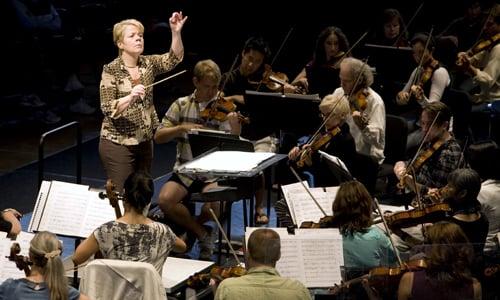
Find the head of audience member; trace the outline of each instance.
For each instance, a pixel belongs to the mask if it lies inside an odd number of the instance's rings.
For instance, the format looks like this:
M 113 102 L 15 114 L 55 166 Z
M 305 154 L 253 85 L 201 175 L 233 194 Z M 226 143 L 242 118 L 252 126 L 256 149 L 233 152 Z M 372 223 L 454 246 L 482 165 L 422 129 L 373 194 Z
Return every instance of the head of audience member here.
M 144 27 L 142 23 L 135 19 L 127 19 L 119 22 L 114 25 L 113 30 L 113 41 L 118 48 L 120 57 L 124 51 L 125 52 L 133 56 L 137 56 L 143 53 L 144 49 Z
M 126 180 L 124 184 L 124 200 L 125 204 L 138 213 L 143 213 L 148 207 L 151 201 L 151 199 L 154 193 L 154 186 L 153 181 L 150 175 L 143 172 L 137 172 L 131 174 Z
M 200 102 L 204 102 L 208 101 L 212 99 L 217 95 L 220 82 L 221 78 L 221 72 L 219 66 L 212 60 L 208 59 L 206 60 L 202 60 L 197 63 L 194 68 L 193 75 L 193 83 L 195 87 L 194 97 L 196 101 Z
M 313 60 L 316 65 L 322 65 L 327 64 L 331 61 L 337 58 L 347 52 L 349 48 L 349 44 L 348 40 L 346 36 L 340 28 L 333 26 L 329 26 L 322 30 L 318 36 L 316 42 L 314 55 Z
M 262 71 L 265 64 L 271 55 L 271 51 L 269 46 L 267 42 L 261 37 L 251 37 L 246 41 L 243 49 L 241 55 L 242 55 L 241 62 L 239 68 L 240 73 L 245 77 L 248 77 L 257 73 L 257 71 Z
M 492 140 L 484 140 L 486 141 L 481 141 L 471 144 L 466 152 L 466 155 L 469 166 L 473 169 L 478 173 L 482 180 L 492 179 L 496 180 L 500 180 L 500 149 L 496 142 Z
M 426 244 L 431 244 L 430 249 L 427 255 L 427 268 L 426 274 L 432 278 L 436 279 L 441 283 L 449 284 L 464 283 L 464 280 L 470 282 L 471 278 L 470 268 L 473 258 L 473 249 L 462 229 L 457 224 L 443 221 L 434 224 L 426 228 L 425 235 Z
M 348 100 L 344 97 L 340 95 L 334 96 L 334 94 L 329 94 L 323 98 L 319 106 L 320 114 L 325 122 L 325 127 L 327 130 L 331 130 L 335 128 L 344 124 L 347 118 L 350 114 L 350 108 Z
M 332 205 L 333 216 L 335 221 L 339 226 L 340 232 L 345 235 L 351 235 L 357 232 L 363 232 L 372 225 L 372 206 L 373 200 L 366 188 L 360 181 L 349 181 L 341 184 Z
M 429 35 L 425 33 L 416 33 L 410 41 L 410 45 L 412 49 L 412 55 L 416 63 L 418 64 L 422 61 L 423 65 L 430 59 L 435 48 L 435 42 L 432 36 L 429 40 Z
M 341 82 L 341 86 L 343 89 L 345 94 L 352 94 L 362 89 L 370 87 L 373 83 L 374 80 L 373 73 L 370 66 L 366 63 L 358 59 L 350 57 L 346 57 L 348 58 L 343 59 L 340 65 L 340 70 L 339 77 Z
M 499 33 L 500 33 L 500 4 L 497 3 L 492 6 L 487 20 L 484 26 L 485 35 L 491 37 Z
M 481 186 L 481 180 L 478 173 L 472 169 L 466 168 L 461 168 L 453 171 L 448 175 L 447 184 L 445 187 L 446 201 L 455 212 L 461 212 L 468 213 L 475 212 L 480 209 L 480 204 L 477 199 Z
M 383 32 L 386 40 L 393 40 L 399 37 L 401 33 L 405 33 L 406 31 L 405 25 L 402 16 L 398 10 L 393 8 L 388 8 L 383 11 L 382 16 Z M 406 38 L 406 36 L 403 37 Z
M 247 266 L 248 269 L 261 266 L 275 267 L 277 262 L 281 256 L 281 246 L 280 237 L 277 232 L 271 229 L 257 229 L 251 233 L 247 245 L 248 248 L 246 252 Z
M 42 275 L 50 291 L 50 299 L 68 299 L 68 284 L 65 275 L 63 264 L 61 259 L 62 245 L 56 235 L 47 231 L 43 231 L 35 234 L 30 243 L 29 254 L 30 259 L 33 264 L 31 268 L 32 272 L 37 272 Z
M 440 101 L 436 101 L 425 105 L 422 111 L 420 119 L 422 131 L 426 138 L 425 142 L 432 142 L 442 137 L 447 134 L 449 126 L 451 115 L 451 111 L 447 105 Z

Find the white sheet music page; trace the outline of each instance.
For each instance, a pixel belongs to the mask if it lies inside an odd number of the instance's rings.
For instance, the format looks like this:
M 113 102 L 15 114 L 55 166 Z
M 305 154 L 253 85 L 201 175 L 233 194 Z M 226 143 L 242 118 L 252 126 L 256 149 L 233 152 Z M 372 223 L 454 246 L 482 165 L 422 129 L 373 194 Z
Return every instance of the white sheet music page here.
M 286 228 L 270 228 L 277 232 L 280 236 L 281 242 L 281 258 L 277 263 L 276 268 L 282 277 L 286 277 L 293 278 L 300 281 L 308 288 L 319 287 L 330 287 L 337 283 L 341 283 L 341 273 L 340 268 L 344 263 L 343 257 L 342 236 L 337 229 L 296 229 L 294 235 L 288 233 Z M 253 228 L 247 227 L 245 234 L 245 238 L 247 242 L 251 233 L 258 228 Z
M 275 153 L 261 152 L 226 151 L 216 151 L 182 165 L 185 170 L 202 171 L 236 172 L 250 171 L 259 165 L 259 164 L 275 155 Z
M 283 196 L 286 202 L 288 207 L 294 224 L 298 224 L 296 222 L 297 219 L 295 213 L 295 201 L 290 200 L 293 198 L 295 194 L 305 192 L 303 185 L 299 182 L 296 183 L 294 183 L 286 185 L 281 185 L 281 188 Z M 308 188 L 309 188 L 308 182 L 306 181 L 301 182 Z
M 295 224 L 299 226 L 306 221 L 318 222 L 324 215 L 323 213 L 302 185 L 294 183 L 290 191 L 286 193 L 285 198 Z M 309 190 L 323 210 L 330 216 L 332 215 L 332 205 L 339 187 L 328 187 L 326 188 L 309 188 Z M 287 186 L 284 190 L 288 190 Z
M 83 237 L 88 237 L 96 228 L 105 223 L 116 219 L 116 215 L 113 208 L 107 199 L 100 199 L 97 192 L 88 191 L 86 200 L 88 203 L 87 211 L 83 220 L 80 231 L 78 236 Z M 122 201 L 119 201 L 119 205 L 122 213 L 124 211 Z
M 320 155 L 334 163 L 350 174 L 350 172 L 345 164 L 339 157 L 332 155 L 320 150 L 318 150 L 318 153 L 320 153 Z

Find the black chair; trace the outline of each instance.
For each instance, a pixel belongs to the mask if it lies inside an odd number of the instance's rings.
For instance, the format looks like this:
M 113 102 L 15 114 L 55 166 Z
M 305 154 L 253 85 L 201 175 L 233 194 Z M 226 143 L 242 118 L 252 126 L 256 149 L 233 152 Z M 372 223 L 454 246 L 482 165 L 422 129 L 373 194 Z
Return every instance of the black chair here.
M 472 104 L 467 93 L 463 91 L 452 88 L 446 91 L 441 101 L 449 107 L 452 113 L 453 119 L 453 126 L 452 131 L 456 139 L 463 142 L 468 138 L 474 139 L 470 125 L 471 113 Z
M 406 159 L 406 148 L 408 133 L 408 126 L 405 118 L 387 113 L 386 118 L 385 145 L 384 152 L 385 158 L 384 162 L 380 165 L 377 176 L 377 191 L 383 193 L 383 194 L 388 192 L 388 187 L 395 184 L 396 179 L 393 173 L 393 167 L 396 162 Z

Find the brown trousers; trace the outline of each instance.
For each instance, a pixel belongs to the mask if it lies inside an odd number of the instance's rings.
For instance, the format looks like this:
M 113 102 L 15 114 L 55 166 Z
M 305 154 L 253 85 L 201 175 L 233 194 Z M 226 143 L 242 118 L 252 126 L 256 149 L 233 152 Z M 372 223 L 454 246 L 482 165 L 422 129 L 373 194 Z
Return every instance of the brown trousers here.
M 99 154 L 108 179 L 111 179 L 116 187 L 116 191 L 122 191 L 124 183 L 128 176 L 134 172 L 141 171 L 150 174 L 153 156 L 153 141 L 146 141 L 137 145 L 129 146 L 121 145 L 105 139 L 100 138 L 99 147 Z

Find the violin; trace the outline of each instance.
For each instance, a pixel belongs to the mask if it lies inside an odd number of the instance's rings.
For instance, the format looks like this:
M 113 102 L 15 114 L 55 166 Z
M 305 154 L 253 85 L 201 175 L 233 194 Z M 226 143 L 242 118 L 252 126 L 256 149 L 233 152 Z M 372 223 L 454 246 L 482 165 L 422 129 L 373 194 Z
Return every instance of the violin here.
M 209 285 L 211 279 L 215 279 L 218 283 L 225 279 L 235 277 L 239 277 L 245 275 L 247 271 L 244 267 L 238 266 L 224 268 L 219 266 L 216 266 L 211 269 L 209 273 L 196 273 L 188 278 L 187 282 L 187 286 L 194 289 L 198 289 L 206 287 Z
M 427 61 L 423 68 L 422 72 L 421 70 L 419 81 L 415 84 L 421 87 L 423 87 L 426 82 L 431 78 L 435 70 L 436 70 L 440 67 L 439 65 L 439 61 L 435 60 L 434 58 L 430 57 Z
M 312 166 L 312 154 L 323 147 L 325 145 L 334 137 L 341 132 L 340 127 L 335 127 L 335 128 L 322 135 L 318 135 L 310 144 L 310 146 L 303 149 L 298 156 L 298 161 L 297 159 L 296 164 L 300 169 L 307 165 L 308 166 Z
M 24 271 L 26 276 L 30 276 L 31 272 L 30 266 L 33 264 L 30 259 L 26 256 L 20 255 L 21 249 L 19 243 L 13 243 L 10 249 L 10 255 L 5 257 L 7 258 L 11 261 L 15 262 L 18 269 Z
M 117 219 L 123 216 L 122 215 L 119 205 L 119 200 L 123 200 L 123 196 L 118 192 L 116 191 L 116 187 L 110 178 L 106 182 L 106 194 L 105 194 L 101 192 L 98 194 L 99 198 L 102 199 L 108 198 L 109 200 L 110 205 L 114 208 L 115 214 Z
M 452 210 L 448 204 L 444 203 L 437 204 L 428 205 L 422 208 L 418 208 L 410 210 L 399 212 L 394 213 L 389 215 L 385 217 L 389 227 L 394 228 L 406 228 L 425 223 L 433 223 L 444 219 L 449 216 Z
M 482 39 L 476 43 L 473 47 L 466 52 L 468 56 L 472 56 L 483 51 L 488 51 L 492 48 L 499 42 L 500 38 L 500 33 L 498 33 L 486 39 Z
M 409 271 L 415 271 L 427 268 L 427 263 L 423 258 L 418 260 L 412 260 L 402 263 L 402 265 L 397 267 L 376 267 L 372 269 L 366 274 L 341 283 L 341 285 L 336 285 L 332 290 L 332 294 L 338 294 L 347 291 L 352 286 L 366 279 L 371 287 L 375 288 L 379 291 L 383 289 L 391 291 L 397 290 L 401 278 L 403 274 Z
M 334 216 L 324 216 L 326 217 L 322 217 L 318 223 L 311 221 L 304 221 L 300 226 L 301 229 L 309 229 L 314 228 L 312 229 L 321 228 L 337 228 L 339 227 L 338 220 L 336 220 Z
M 219 95 L 215 100 L 202 111 L 200 113 L 201 118 L 208 120 L 216 120 L 222 122 L 227 121 L 227 115 L 232 112 L 235 112 L 237 108 L 233 101 L 225 99 Z M 244 124 L 249 124 L 250 122 L 249 118 L 244 116 L 238 112 L 238 117 L 240 122 Z
M 367 108 L 367 98 L 369 95 L 368 91 L 364 89 L 362 89 L 357 92 L 354 95 L 350 100 L 351 108 L 351 112 L 357 111 L 362 112 Z
M 413 170 L 413 172 L 415 172 L 420 169 L 425 162 L 438 150 L 440 149 L 442 145 L 446 142 L 445 139 L 440 138 L 440 139 L 435 142 L 432 146 L 424 151 L 417 153 L 418 154 L 410 164 L 406 168 L 407 172 L 403 175 L 397 185 L 398 189 L 404 189 L 406 185 L 405 178 L 408 173 L 408 170 Z
M 288 76 L 284 73 L 278 72 L 274 72 L 269 64 L 265 64 L 263 73 L 261 81 L 254 81 L 248 80 L 249 84 L 259 85 L 264 84 L 270 90 L 274 92 L 279 92 L 283 90 L 284 85 L 289 82 Z

